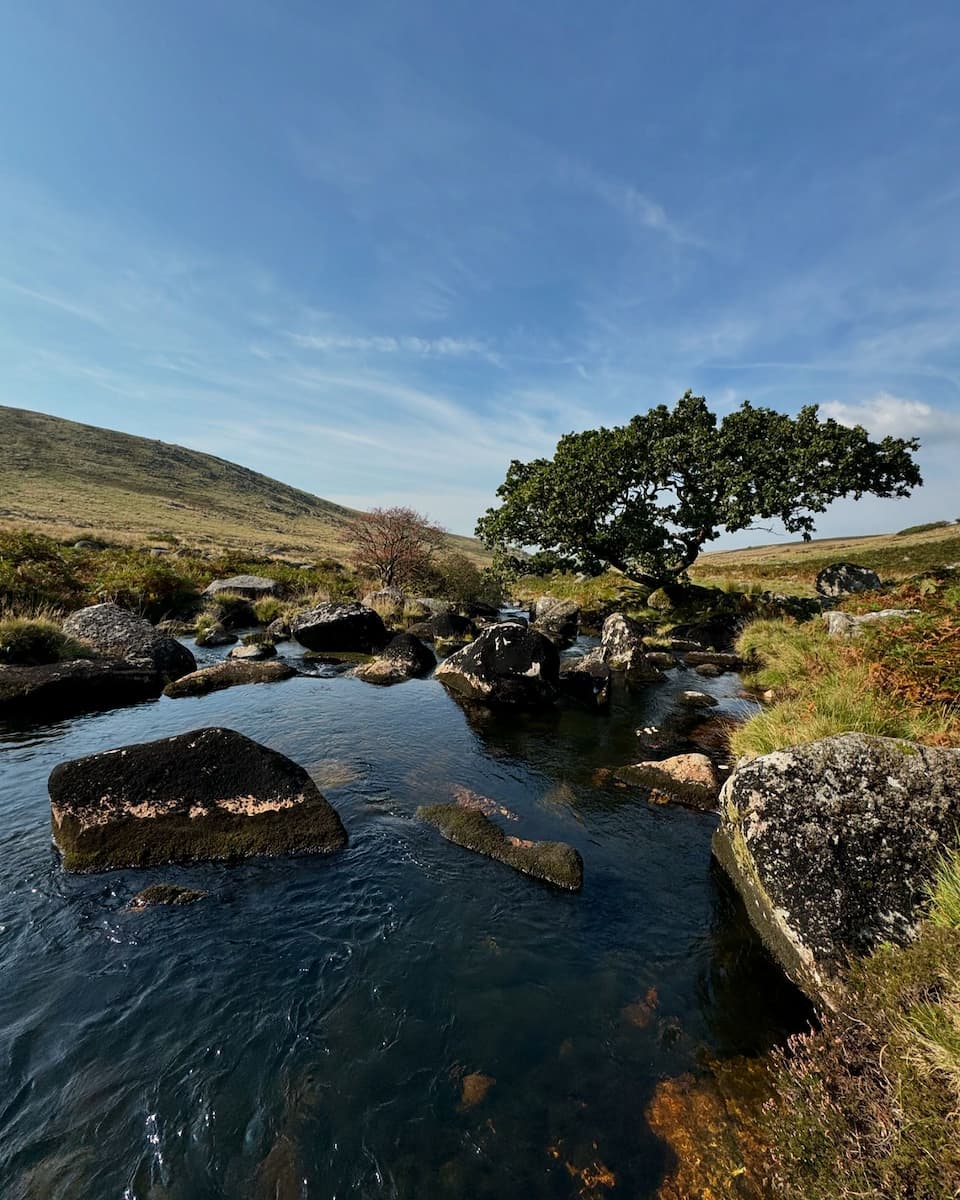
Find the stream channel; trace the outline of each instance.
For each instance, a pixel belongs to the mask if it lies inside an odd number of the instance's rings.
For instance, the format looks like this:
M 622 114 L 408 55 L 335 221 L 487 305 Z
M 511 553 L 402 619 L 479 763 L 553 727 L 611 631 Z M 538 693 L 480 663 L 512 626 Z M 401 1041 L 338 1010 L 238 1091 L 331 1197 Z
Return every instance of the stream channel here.
M 803 1023 L 807 1009 L 768 958 L 709 853 L 715 815 L 650 803 L 643 791 L 618 785 L 605 769 L 642 759 L 637 728 L 662 725 L 685 687 L 711 692 L 732 716 L 748 709 L 735 674 L 706 680 L 683 667 L 643 693 L 616 694 L 608 715 L 568 708 L 537 714 L 467 712 L 432 678 L 383 689 L 346 677 L 302 676 L 277 684 L 238 687 L 201 698 L 156 701 L 46 724 L 0 726 L 0 1052 L 6 1086 L 0 1094 L 0 1195 L 10 1200 L 285 1200 L 304 1197 L 495 1198 L 654 1197 L 670 1155 L 647 1127 L 643 1114 L 659 1080 L 697 1069 L 708 1057 L 759 1053 Z M 51 845 L 47 776 L 64 759 L 212 725 L 233 727 L 303 763 L 341 814 L 351 839 L 338 855 L 70 876 Z M 515 814 L 509 833 L 573 843 L 585 861 L 582 893 L 564 894 L 446 842 L 414 816 L 418 804 L 451 801 L 458 787 L 489 797 Z M 132 895 L 159 880 L 204 889 L 210 897 L 190 906 L 127 911 Z M 227 653 L 196 650 L 202 663 Z

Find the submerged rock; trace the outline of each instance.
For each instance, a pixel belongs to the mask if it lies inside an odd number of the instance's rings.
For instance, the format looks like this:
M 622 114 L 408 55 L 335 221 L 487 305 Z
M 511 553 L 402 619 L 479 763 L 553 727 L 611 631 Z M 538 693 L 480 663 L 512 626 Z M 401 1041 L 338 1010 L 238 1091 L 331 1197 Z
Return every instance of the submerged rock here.
M 53 836 L 68 871 L 86 872 L 178 862 L 289 854 L 324 853 L 346 846 L 347 836 L 339 817 L 299 764 L 231 729 L 205 728 L 170 738 L 115 749 L 59 764 L 49 777 Z
M 80 659 L 65 662 L 35 666 L 0 666 L 0 715 L 32 714 L 38 712 L 52 716 L 122 706 L 158 696 L 163 688 L 163 679 L 151 665 L 134 664 L 116 659 L 98 660 Z
M 166 686 L 164 694 L 172 698 L 205 695 L 214 691 L 245 684 L 283 681 L 298 674 L 296 668 L 284 661 L 254 662 L 228 659 L 222 662 L 186 675 Z
M 157 630 L 150 622 L 110 603 L 105 603 L 87 607 L 72 614 L 63 621 L 63 629 L 66 634 L 85 642 L 105 656 L 124 659 L 139 666 L 146 665 L 153 668 L 165 681 L 175 679 L 196 669 L 196 662 L 191 652 L 179 642 Z
M 581 856 L 573 847 L 561 842 L 533 842 L 511 837 L 479 810 L 454 804 L 443 804 L 418 807 L 417 814 L 420 819 L 436 826 L 447 840 L 508 865 L 523 873 L 563 889 L 577 891 L 582 887 L 583 867 Z
M 436 665 L 435 656 L 422 641 L 408 633 L 395 636 L 379 657 L 356 668 L 354 672 L 355 676 L 367 682 L 388 686 L 413 678 L 428 675 Z
M 224 592 L 241 596 L 251 600 L 255 600 L 274 595 L 279 591 L 277 581 L 269 578 L 252 575 L 241 575 L 228 578 L 213 580 L 204 591 L 203 595 L 216 596 Z
M 721 824 L 714 838 L 714 853 L 744 898 L 749 917 L 789 976 L 811 997 L 829 1000 L 847 956 L 867 954 L 883 941 L 903 944 L 913 936 L 924 907 L 927 888 L 942 852 L 955 844 L 960 821 L 960 750 L 925 747 L 904 741 L 848 733 L 760 757 L 738 768 L 724 786 L 720 799 Z
M 684 753 L 658 761 L 648 760 L 615 771 L 616 777 L 626 782 L 651 789 L 651 799 L 662 802 L 674 799 L 701 809 L 710 809 L 715 807 L 719 786 L 719 780 L 716 769 L 710 758 L 700 753 Z
M 208 893 L 201 890 L 190 889 L 177 885 L 162 883 L 153 885 L 143 890 L 133 897 L 127 908 L 134 910 L 139 910 L 160 905 L 169 905 L 180 906 L 192 904 L 206 897 Z
M 355 602 L 345 603 L 323 603 L 310 610 L 296 614 L 289 623 L 293 638 L 308 649 L 318 651 L 343 651 L 374 653 L 386 645 L 388 638 L 384 624 L 378 613 Z
M 505 622 L 487 628 L 469 645 L 452 655 L 437 667 L 436 678 L 460 698 L 492 704 L 532 707 L 553 703 L 558 697 L 560 660 L 556 647 L 549 639 L 524 624 Z
M 815 588 L 820 595 L 828 597 L 838 597 L 881 588 L 881 581 L 877 573 L 870 569 L 853 563 L 837 563 L 829 566 L 820 571 L 816 577 Z

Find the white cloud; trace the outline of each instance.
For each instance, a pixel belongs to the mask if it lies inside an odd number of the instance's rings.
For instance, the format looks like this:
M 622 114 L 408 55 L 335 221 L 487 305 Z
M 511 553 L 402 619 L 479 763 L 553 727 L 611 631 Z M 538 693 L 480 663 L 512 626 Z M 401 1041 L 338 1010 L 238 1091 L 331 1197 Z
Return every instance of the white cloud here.
M 897 396 L 882 390 L 870 399 L 860 403 L 830 402 L 820 405 L 823 414 L 849 426 L 860 424 L 875 436 L 919 437 L 922 442 L 938 443 L 960 440 L 960 413 L 937 408 L 925 402 Z
M 501 359 L 486 343 L 474 338 L 444 336 L 437 338 L 428 338 L 415 336 L 371 335 L 353 335 L 338 333 L 305 334 L 289 333 L 289 338 L 295 344 L 303 348 L 322 352 L 333 353 L 342 351 L 349 352 L 381 354 L 406 354 L 430 358 L 452 358 L 477 357 L 499 365 Z

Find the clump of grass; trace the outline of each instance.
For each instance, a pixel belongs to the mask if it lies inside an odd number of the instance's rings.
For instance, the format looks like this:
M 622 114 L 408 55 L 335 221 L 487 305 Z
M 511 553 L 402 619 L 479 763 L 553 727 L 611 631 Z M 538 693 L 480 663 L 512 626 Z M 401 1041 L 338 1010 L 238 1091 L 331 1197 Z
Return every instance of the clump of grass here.
M 820 621 L 799 625 L 789 620 L 757 620 L 747 626 L 736 643 L 739 654 L 758 664 L 744 681 L 759 692 L 773 691 L 774 703 L 731 732 L 731 751 L 737 756 L 756 756 L 848 731 L 935 744 L 947 743 L 960 735 L 960 715 L 942 688 L 913 686 L 913 679 L 897 675 L 896 664 L 902 659 L 914 673 L 922 668 L 923 658 L 917 651 L 924 638 L 924 624 L 894 622 L 876 625 L 854 643 L 828 637 Z
M 263 625 L 268 625 L 283 614 L 285 606 L 281 600 L 275 597 L 265 597 L 253 603 L 253 610 L 259 623 Z
M 42 665 L 92 656 L 89 648 L 63 633 L 59 622 L 48 616 L 28 616 L 0 615 L 0 663 L 11 665 Z

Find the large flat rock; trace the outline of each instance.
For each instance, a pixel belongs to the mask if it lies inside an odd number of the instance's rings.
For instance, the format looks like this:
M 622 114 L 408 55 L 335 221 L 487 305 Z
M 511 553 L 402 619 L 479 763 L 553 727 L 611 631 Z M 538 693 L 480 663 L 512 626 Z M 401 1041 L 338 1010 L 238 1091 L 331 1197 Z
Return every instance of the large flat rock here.
M 303 768 L 285 756 L 234 731 L 222 728 L 205 728 L 170 738 L 115 749 L 57 765 L 49 779 L 53 836 L 68 870 L 83 872 L 169 863 L 269 855 L 326 853 L 346 846 L 347 836 L 339 817 Z
M 135 664 L 119 660 L 79 659 L 65 662 L 35 666 L 0 666 L 0 716 L 56 717 L 87 711 L 112 708 L 158 696 L 163 686 L 163 679 L 151 665 Z

